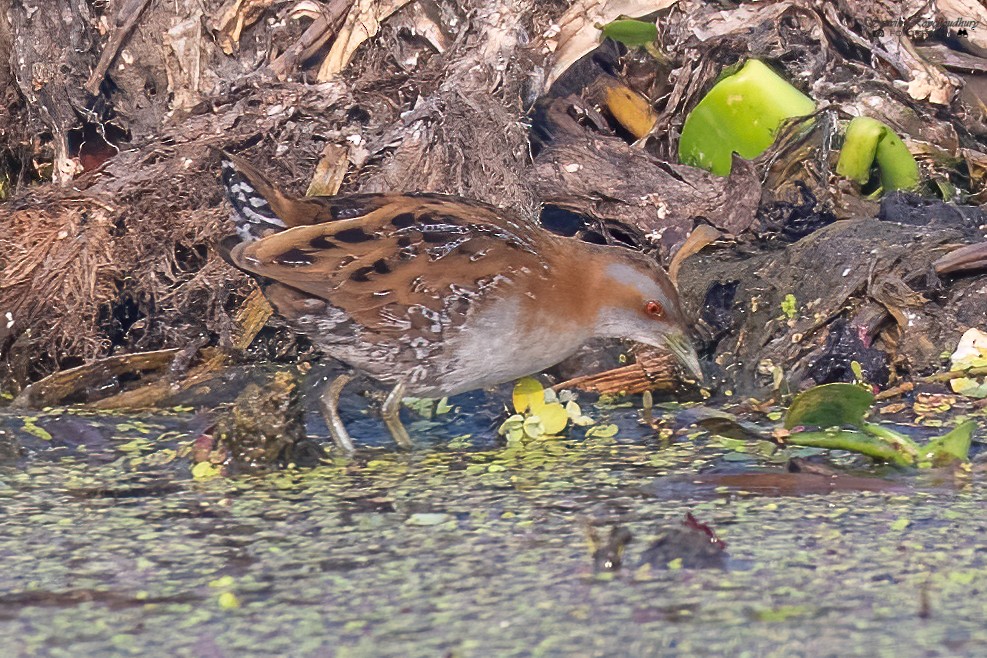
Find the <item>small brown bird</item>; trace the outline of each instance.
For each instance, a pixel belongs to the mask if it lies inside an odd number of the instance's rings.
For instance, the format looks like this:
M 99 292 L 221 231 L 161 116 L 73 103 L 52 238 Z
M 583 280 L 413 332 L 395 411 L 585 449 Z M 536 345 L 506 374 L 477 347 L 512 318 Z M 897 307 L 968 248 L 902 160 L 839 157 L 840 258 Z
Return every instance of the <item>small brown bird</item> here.
M 382 407 L 382 417 L 399 446 L 411 447 L 410 439 L 398 416 L 403 396 L 442 397 L 507 382 L 558 364 L 592 337 L 619 337 L 671 350 L 693 375 L 702 375 L 673 283 L 652 259 L 631 249 L 596 245 L 556 235 L 490 205 L 444 194 L 362 194 L 328 197 L 291 197 L 278 190 L 256 169 L 241 158 L 224 154 L 223 179 L 237 232 L 221 242 L 222 253 L 230 263 L 256 277 L 274 309 L 327 354 L 393 387 Z M 345 450 L 354 448 L 337 410 L 339 395 L 349 378 L 344 376 L 331 383 L 321 397 L 322 407 L 335 442 Z

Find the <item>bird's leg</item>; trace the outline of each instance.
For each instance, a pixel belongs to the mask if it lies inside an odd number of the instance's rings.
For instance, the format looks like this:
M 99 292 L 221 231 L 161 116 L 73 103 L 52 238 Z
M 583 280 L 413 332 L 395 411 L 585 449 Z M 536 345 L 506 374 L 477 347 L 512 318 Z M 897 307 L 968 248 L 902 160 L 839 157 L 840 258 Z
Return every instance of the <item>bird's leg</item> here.
M 338 407 L 340 396 L 344 387 L 352 380 L 352 376 L 348 374 L 341 374 L 326 386 L 320 397 L 320 406 L 332 438 L 339 448 L 348 452 L 354 452 L 354 444 L 339 414 Z
M 381 409 L 381 415 L 387 427 L 395 441 L 401 448 L 409 450 L 413 448 L 413 444 L 409 435 L 406 429 L 401 422 L 399 416 L 401 405 L 403 399 L 406 382 L 403 380 L 398 382 L 385 399 Z

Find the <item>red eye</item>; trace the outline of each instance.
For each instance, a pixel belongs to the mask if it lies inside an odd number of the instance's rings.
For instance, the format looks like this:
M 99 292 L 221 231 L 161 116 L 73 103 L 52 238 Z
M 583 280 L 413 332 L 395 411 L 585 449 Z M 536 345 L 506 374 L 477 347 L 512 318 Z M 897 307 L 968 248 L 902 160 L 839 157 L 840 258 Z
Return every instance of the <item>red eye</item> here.
M 664 317 L 664 308 L 661 303 L 652 300 L 647 302 L 645 308 L 646 313 L 656 318 L 660 319 Z

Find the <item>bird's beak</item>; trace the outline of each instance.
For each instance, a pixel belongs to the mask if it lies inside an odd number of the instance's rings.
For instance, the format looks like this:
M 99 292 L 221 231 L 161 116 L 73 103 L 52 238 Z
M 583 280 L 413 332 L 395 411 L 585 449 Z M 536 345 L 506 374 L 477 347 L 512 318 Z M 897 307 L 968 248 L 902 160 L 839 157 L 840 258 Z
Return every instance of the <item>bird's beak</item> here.
M 694 376 L 700 382 L 704 380 L 704 376 L 699 361 L 697 353 L 690 340 L 682 333 L 665 335 L 665 345 L 673 354 L 690 374 Z

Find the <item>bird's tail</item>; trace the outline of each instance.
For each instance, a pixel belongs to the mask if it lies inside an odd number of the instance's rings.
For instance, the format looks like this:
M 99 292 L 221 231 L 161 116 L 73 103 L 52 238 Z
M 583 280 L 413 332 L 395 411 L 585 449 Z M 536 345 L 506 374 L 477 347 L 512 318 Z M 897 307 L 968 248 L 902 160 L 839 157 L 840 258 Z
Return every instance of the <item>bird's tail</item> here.
M 242 158 L 235 156 L 224 151 L 222 155 L 222 181 L 228 198 L 234 211 L 231 218 L 236 226 L 237 234 L 241 241 L 253 241 L 259 239 L 272 232 L 283 230 L 290 225 L 282 213 L 291 201 L 275 188 L 262 173 Z

